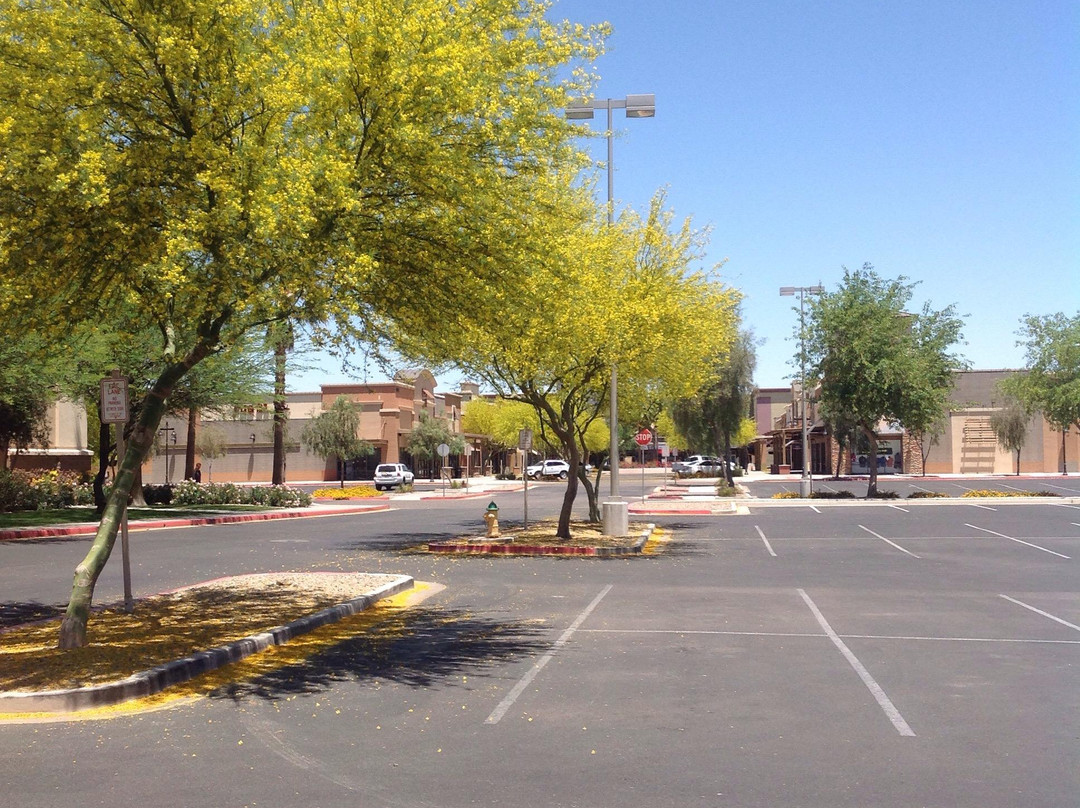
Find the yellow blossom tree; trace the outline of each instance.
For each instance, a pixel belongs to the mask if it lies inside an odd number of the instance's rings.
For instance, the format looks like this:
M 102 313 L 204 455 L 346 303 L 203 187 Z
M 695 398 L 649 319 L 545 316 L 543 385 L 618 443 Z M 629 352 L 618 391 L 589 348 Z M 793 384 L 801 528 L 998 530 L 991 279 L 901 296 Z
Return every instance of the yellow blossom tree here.
M 76 322 L 132 307 L 162 334 L 157 373 L 92 547 L 78 568 L 60 639 L 61 647 L 83 646 L 94 586 L 111 550 L 136 470 L 149 450 L 167 399 L 178 381 L 208 355 L 277 320 L 324 324 L 337 336 L 361 337 L 376 321 L 390 322 L 407 331 L 500 286 L 513 285 L 524 254 L 541 254 L 550 235 L 533 179 L 582 162 L 560 109 L 587 90 L 589 62 L 601 48 L 603 31 L 549 21 L 545 0 L 371 0 L 298 4 L 283 0 L 162 0 L 158 2 L 2 0 L 0 50 L 0 317 L 57 332 Z

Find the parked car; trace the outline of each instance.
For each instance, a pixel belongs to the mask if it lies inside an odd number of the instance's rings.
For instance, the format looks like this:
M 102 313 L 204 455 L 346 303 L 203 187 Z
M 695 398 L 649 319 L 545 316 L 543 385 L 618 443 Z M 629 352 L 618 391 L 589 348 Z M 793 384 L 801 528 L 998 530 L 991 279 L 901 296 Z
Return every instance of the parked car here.
M 556 477 L 563 480 L 567 479 L 569 475 L 570 465 L 567 461 L 559 459 L 548 459 L 541 463 L 528 466 L 526 472 L 528 477 L 535 480 L 544 477 Z
M 700 455 L 692 455 L 685 460 L 675 462 L 672 466 L 673 473 L 691 476 L 697 474 L 711 474 L 719 472 L 722 468 L 722 463 L 720 459 L 714 456 Z
M 374 476 L 374 483 L 376 490 L 381 491 L 412 484 L 414 480 L 414 474 L 406 465 L 397 463 L 379 464 L 376 468 Z

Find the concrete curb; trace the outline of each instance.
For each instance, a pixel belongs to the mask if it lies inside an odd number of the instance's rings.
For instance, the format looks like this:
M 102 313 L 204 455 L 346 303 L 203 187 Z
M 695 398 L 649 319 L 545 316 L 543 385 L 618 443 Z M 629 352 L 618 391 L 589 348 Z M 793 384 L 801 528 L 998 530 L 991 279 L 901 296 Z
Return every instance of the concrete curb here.
M 396 580 L 366 594 L 267 631 L 152 668 L 119 681 L 89 687 L 47 691 L 0 693 L 0 714 L 41 712 L 52 713 L 70 712 L 115 704 L 156 694 L 171 686 L 183 683 L 195 677 L 297 637 L 323 626 L 365 610 L 378 601 L 412 588 L 414 584 L 413 577 L 401 575 Z
M 389 503 L 370 506 L 355 506 L 309 511 L 292 510 L 216 516 L 151 520 L 139 520 L 129 523 L 129 531 L 134 531 L 176 527 L 221 525 L 259 521 L 341 515 L 389 510 Z M 88 523 L 61 527 L 21 528 L 0 530 L 0 541 L 42 538 L 55 538 L 89 536 L 95 535 L 99 523 Z
M 655 524 L 649 524 L 646 529 L 633 545 L 625 547 L 599 547 L 560 545 L 554 546 L 505 543 L 479 541 L 466 544 L 447 542 L 428 543 L 427 547 L 430 552 L 463 555 L 549 556 L 579 556 L 608 558 L 641 554 L 645 545 L 655 529 Z

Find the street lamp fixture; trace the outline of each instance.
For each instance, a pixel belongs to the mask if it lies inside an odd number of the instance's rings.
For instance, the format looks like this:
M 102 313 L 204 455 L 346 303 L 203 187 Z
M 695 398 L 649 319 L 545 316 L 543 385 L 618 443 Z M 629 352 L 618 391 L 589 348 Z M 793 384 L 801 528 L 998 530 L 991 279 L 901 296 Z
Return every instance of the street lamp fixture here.
M 802 462 L 802 469 L 800 483 L 800 496 L 807 497 L 812 493 L 812 484 L 809 472 L 810 457 L 809 456 L 806 387 L 805 348 L 805 326 L 804 303 L 806 294 L 824 294 L 824 286 L 819 285 L 804 287 L 780 287 L 780 296 L 793 296 L 798 294 L 800 301 L 800 399 Z
M 650 118 L 655 116 L 655 94 L 633 94 L 621 99 L 593 99 L 582 104 L 569 107 L 565 110 L 566 118 L 572 120 L 585 120 L 592 119 L 596 110 L 607 110 L 606 138 L 607 142 L 607 218 L 609 227 L 614 224 L 613 190 L 613 109 L 623 109 L 627 118 Z M 602 504 L 603 531 L 605 535 L 622 537 L 628 535 L 628 503 L 621 499 L 619 491 L 619 470 L 617 398 L 617 365 L 613 362 L 611 367 L 610 398 L 610 478 L 609 501 Z

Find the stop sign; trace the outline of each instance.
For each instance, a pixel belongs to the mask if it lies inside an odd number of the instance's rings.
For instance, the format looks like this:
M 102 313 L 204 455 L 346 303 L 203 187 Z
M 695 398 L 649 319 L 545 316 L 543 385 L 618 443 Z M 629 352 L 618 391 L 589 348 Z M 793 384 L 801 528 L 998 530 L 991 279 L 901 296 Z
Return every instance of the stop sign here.
M 636 433 L 635 438 L 636 443 L 641 446 L 649 445 L 652 441 L 652 434 L 648 428 L 642 428 Z

